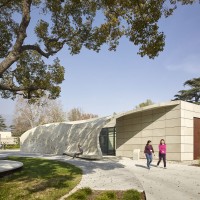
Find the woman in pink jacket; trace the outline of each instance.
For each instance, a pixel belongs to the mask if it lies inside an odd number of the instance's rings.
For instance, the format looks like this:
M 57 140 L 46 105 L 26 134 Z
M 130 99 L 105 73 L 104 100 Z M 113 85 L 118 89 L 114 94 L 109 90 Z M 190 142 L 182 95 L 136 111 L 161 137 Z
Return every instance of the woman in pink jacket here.
M 163 158 L 164 165 L 164 169 L 166 169 L 166 147 L 165 140 L 163 139 L 160 140 L 159 149 L 159 160 L 157 164 L 158 167 L 160 163 Z

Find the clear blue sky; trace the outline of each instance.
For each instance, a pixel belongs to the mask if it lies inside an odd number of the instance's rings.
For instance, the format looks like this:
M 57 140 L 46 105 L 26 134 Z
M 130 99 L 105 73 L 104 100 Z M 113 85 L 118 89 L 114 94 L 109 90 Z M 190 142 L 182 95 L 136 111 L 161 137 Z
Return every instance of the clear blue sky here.
M 69 111 L 71 108 L 78 107 L 82 108 L 84 111 L 100 115 L 100 116 L 109 115 L 115 112 L 127 111 L 134 108 L 138 104 L 148 99 L 150 99 L 157 103 L 171 100 L 176 93 L 183 88 L 183 83 L 187 80 L 195 77 L 199 77 L 200 73 L 200 5 L 196 4 L 192 6 L 180 6 L 170 18 L 160 20 L 160 30 L 166 34 L 166 45 L 164 50 L 158 57 L 153 60 L 147 58 L 142 58 L 137 54 L 138 48 L 124 38 L 120 40 L 120 44 L 116 52 L 110 52 L 105 45 L 99 53 L 83 49 L 79 55 L 71 56 L 66 48 L 57 54 L 66 70 L 65 79 L 61 86 L 62 90 L 60 99 L 65 111 Z M 11 100 L 6 100 L 0 99 L 0 114 L 12 116 L 14 110 L 15 103 Z

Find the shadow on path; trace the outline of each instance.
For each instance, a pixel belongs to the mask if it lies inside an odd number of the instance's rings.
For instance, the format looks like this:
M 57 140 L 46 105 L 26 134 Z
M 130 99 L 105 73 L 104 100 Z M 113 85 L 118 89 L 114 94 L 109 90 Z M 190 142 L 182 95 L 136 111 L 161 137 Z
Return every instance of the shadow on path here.
M 138 164 L 135 164 L 136 168 L 137 167 L 148 169 L 146 166 Z

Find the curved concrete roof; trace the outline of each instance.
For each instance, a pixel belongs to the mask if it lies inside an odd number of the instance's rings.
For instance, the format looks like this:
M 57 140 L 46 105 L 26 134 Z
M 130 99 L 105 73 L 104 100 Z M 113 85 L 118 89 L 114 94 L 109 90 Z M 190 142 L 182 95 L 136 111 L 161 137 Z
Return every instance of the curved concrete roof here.
M 103 127 L 110 121 L 111 117 L 102 117 L 104 118 L 99 118 L 79 121 L 71 122 L 54 123 L 50 124 L 42 125 L 27 131 L 20 138 L 21 147 L 21 151 L 25 153 L 31 153 L 54 154 L 61 154 L 65 153 L 68 155 L 72 155 L 78 151 L 77 146 L 80 143 L 84 152 L 82 157 L 86 156 L 84 157 L 95 159 L 100 159 L 102 156 L 102 154 L 99 143 L 99 135 Z

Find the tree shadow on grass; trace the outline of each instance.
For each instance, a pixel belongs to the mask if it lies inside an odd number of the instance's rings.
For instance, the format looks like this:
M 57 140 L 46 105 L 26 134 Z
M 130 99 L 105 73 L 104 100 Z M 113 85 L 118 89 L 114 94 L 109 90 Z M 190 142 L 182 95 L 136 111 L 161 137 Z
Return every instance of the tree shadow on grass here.
M 58 161 L 48 160 L 36 158 L 14 157 L 10 157 L 8 159 L 22 162 L 24 165 L 22 170 L 1 179 L 0 186 L 0 194 L 5 184 L 10 184 L 11 187 L 18 183 L 17 187 L 22 187 L 22 190 L 26 191 L 29 195 L 33 195 L 37 193 L 42 192 L 46 190 L 60 190 L 65 189 L 65 193 L 67 188 L 68 192 L 80 181 L 82 172 L 80 169 L 70 164 Z
M 70 164 L 58 161 L 52 160 L 43 159 L 37 158 L 28 158 L 14 157 L 16 158 L 11 158 L 9 159 L 19 161 L 23 163 L 24 163 L 23 171 L 19 172 L 20 174 L 20 176 L 25 175 L 29 176 L 31 178 L 39 178 L 48 179 L 53 176 L 55 175 L 56 177 L 58 174 L 60 169 L 59 169 L 60 167 L 64 169 L 62 170 L 66 170 L 67 174 L 71 175 L 70 176 L 78 174 L 81 174 L 81 170 L 74 166 Z
M 72 180 L 72 177 L 69 178 L 69 176 L 57 176 L 56 178 L 54 177 L 47 180 L 43 180 L 39 183 L 38 183 L 35 185 L 31 187 L 26 187 L 26 190 L 28 190 L 30 194 L 31 193 L 35 193 L 43 191 L 47 189 L 48 187 L 48 190 L 52 188 L 55 189 L 59 189 L 66 188 L 70 187 L 69 183 L 65 181 L 68 180 Z

